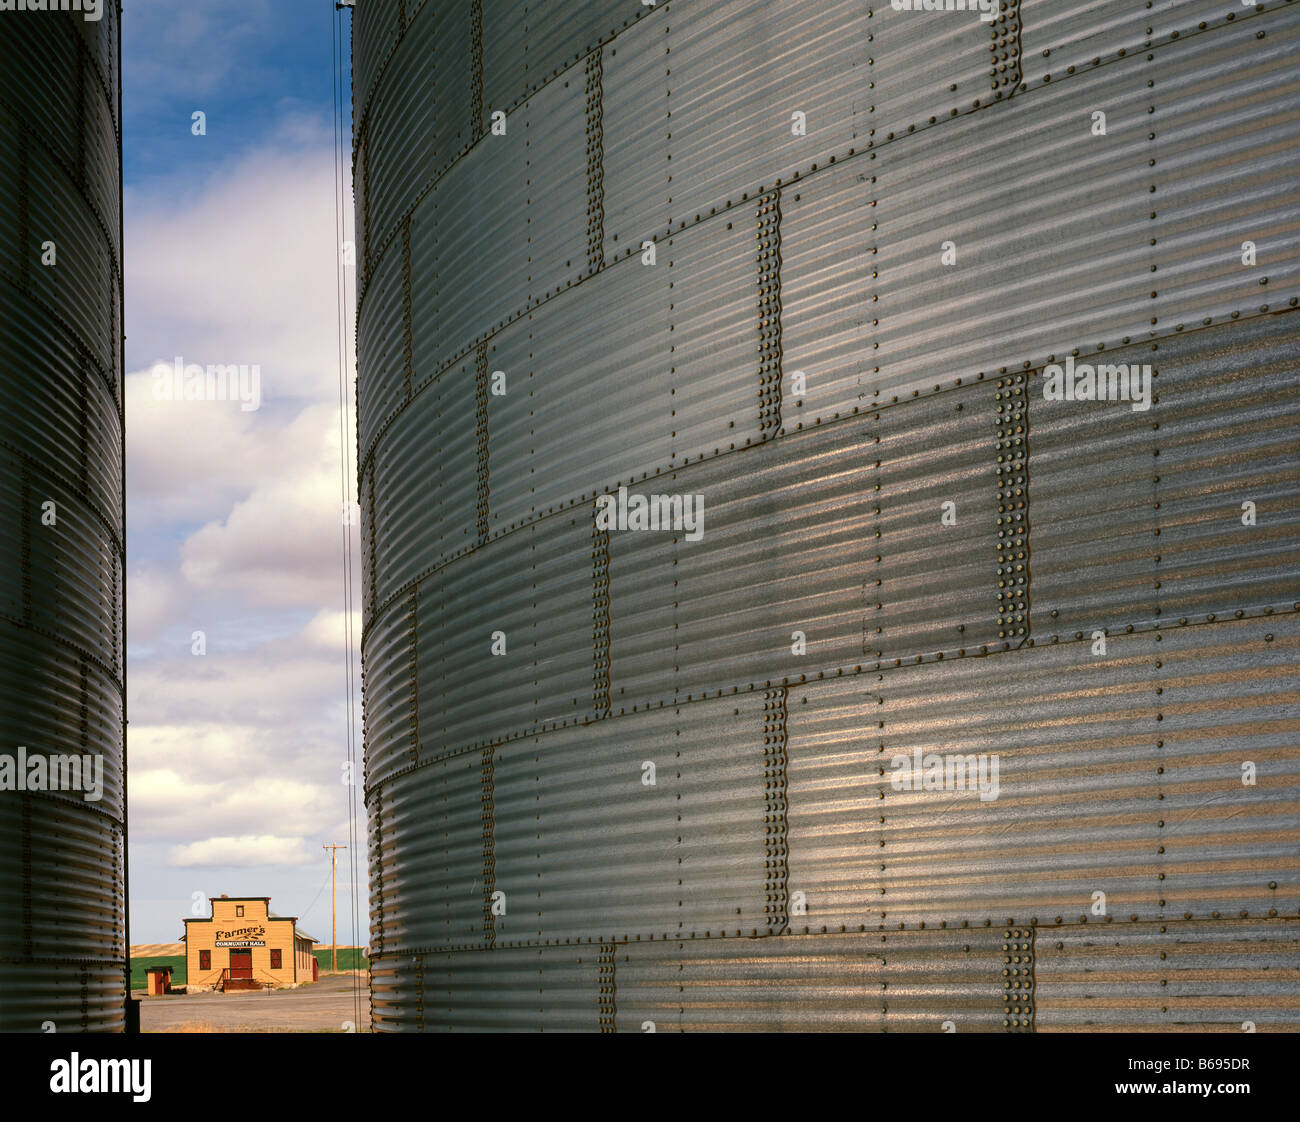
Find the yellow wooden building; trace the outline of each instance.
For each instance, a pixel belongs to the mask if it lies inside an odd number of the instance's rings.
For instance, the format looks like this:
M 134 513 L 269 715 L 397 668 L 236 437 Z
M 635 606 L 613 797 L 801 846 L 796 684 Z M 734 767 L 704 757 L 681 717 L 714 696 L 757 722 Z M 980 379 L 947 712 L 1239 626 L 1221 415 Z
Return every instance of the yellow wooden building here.
M 316 980 L 319 971 L 311 948 L 318 940 L 296 929 L 296 918 L 271 915 L 268 897 L 222 897 L 211 899 L 212 913 L 208 918 L 185 918 L 187 990 L 219 989 L 224 991 L 294 986 Z

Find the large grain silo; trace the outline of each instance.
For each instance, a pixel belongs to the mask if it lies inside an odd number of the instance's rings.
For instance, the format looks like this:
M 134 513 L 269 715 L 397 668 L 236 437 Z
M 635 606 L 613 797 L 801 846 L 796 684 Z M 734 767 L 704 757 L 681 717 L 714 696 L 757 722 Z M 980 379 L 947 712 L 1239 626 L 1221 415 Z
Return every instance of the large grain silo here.
M 371 2 L 357 7 L 354 44 L 355 188 L 359 241 L 359 471 L 365 530 L 365 697 L 374 1024 L 382 1030 L 837 1028 L 971 1032 L 1103 1028 L 1295 1028 L 1300 888 L 1297 654 L 1300 649 L 1300 10 L 1288 3 L 1007 0 L 983 11 L 900 11 L 884 0 Z
M 0 446 L 4 562 L 0 566 L 0 994 L 0 1031 L 123 1030 L 126 1018 L 122 361 L 119 5 L 61 5 L 83 10 L 0 11 L 0 380 L 6 396 Z

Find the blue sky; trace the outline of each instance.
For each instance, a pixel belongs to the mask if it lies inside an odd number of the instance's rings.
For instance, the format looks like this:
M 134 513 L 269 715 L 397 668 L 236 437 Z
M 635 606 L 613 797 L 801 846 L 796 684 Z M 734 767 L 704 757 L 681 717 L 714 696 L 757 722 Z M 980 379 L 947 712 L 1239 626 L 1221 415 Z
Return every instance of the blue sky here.
M 124 169 L 127 384 L 129 809 L 132 943 L 175 942 L 197 895 L 268 895 L 277 914 L 296 914 L 309 934 L 329 938 L 328 842 L 348 843 L 348 787 L 342 782 L 348 742 L 343 562 L 345 500 L 339 438 L 337 290 L 340 254 L 336 224 L 331 25 L 351 23 L 327 0 L 130 0 L 123 18 Z M 179 358 L 186 364 L 256 367 L 261 400 L 254 410 L 235 400 L 161 400 L 154 366 Z M 341 854 L 339 873 L 340 942 L 353 942 L 350 854 Z M 364 822 L 358 836 L 360 942 L 366 939 Z M 348 387 L 352 391 L 354 276 L 347 271 Z M 351 237 L 351 184 L 345 184 L 343 240 Z M 191 131 L 195 110 L 206 115 L 206 135 Z M 359 597 L 352 641 L 359 641 Z M 352 413 L 343 422 L 353 441 Z

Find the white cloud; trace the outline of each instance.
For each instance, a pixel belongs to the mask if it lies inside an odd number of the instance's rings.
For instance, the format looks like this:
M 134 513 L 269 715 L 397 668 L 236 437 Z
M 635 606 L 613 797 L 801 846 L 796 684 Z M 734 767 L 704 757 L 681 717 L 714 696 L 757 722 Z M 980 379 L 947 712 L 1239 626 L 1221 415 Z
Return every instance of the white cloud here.
M 189 537 L 180 549 L 182 576 L 196 588 L 233 590 L 250 603 L 318 606 L 342 601 L 343 502 L 337 446 L 338 410 L 316 405 L 304 411 L 281 435 L 282 445 L 296 452 L 278 471 L 263 473 L 247 496 L 236 503 L 223 520 L 210 522 Z
M 182 592 L 174 573 L 154 564 L 143 564 L 131 569 L 127 579 L 128 607 L 127 619 L 130 639 L 134 641 L 154 638 L 165 628 L 175 623 L 183 607 Z
M 308 623 L 302 634 L 305 641 L 319 648 L 341 651 L 347 650 L 347 636 L 346 625 L 349 614 L 343 611 L 323 609 Z M 352 640 L 354 646 L 359 644 L 362 626 L 362 612 L 355 609 L 351 613 Z
M 239 363 L 260 365 L 264 403 L 295 397 L 320 401 L 338 398 L 337 280 L 341 249 L 336 234 L 334 141 L 324 121 L 297 116 L 284 118 L 272 144 L 253 150 L 184 194 L 126 195 L 130 252 L 125 259 L 127 288 L 131 295 L 131 351 L 170 363 L 178 355 L 199 365 Z M 345 210 L 351 203 L 350 187 L 344 195 Z M 355 297 L 355 280 L 349 277 L 350 296 Z
M 313 860 L 313 855 L 309 852 L 304 838 L 267 835 L 244 835 L 240 836 L 210 837 L 201 841 L 175 847 L 168 856 L 168 864 L 177 867 L 239 867 L 297 865 L 307 864 Z

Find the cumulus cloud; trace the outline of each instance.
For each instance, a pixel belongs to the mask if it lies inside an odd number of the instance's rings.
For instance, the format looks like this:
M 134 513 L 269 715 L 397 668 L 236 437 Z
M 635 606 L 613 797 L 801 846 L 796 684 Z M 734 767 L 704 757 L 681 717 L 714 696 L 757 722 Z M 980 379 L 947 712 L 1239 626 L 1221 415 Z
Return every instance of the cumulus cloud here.
M 134 354 L 169 363 L 179 354 L 187 363 L 260 365 L 263 402 L 294 398 L 319 400 L 338 399 L 337 276 L 342 251 L 336 232 L 334 155 L 329 125 L 312 117 L 292 116 L 282 120 L 274 140 L 219 168 L 207 181 L 182 194 L 128 192 L 128 215 L 147 215 L 147 221 L 129 220 L 126 283 L 131 296 L 131 349 Z
M 154 564 L 141 564 L 132 568 L 128 574 L 127 585 L 129 599 L 128 624 L 129 637 L 132 641 L 152 639 L 164 629 L 174 623 L 183 603 L 182 591 L 173 571 Z
M 343 651 L 347 650 L 347 629 L 348 613 L 337 610 L 322 610 L 316 614 L 304 629 L 302 635 L 305 642 L 319 648 Z M 354 646 L 359 642 L 362 625 L 362 614 L 360 610 L 353 610 L 350 614 L 351 618 L 352 638 Z
M 283 433 L 284 442 L 298 453 L 281 471 L 264 474 L 246 497 L 235 503 L 225 519 L 209 522 L 187 539 L 180 551 L 181 571 L 186 580 L 200 589 L 228 589 L 255 603 L 322 606 L 340 600 L 342 594 L 343 504 L 337 448 L 338 410 L 327 407 L 313 407 L 305 411 Z
M 239 867 L 301 865 L 313 861 L 313 856 L 308 850 L 306 842 L 302 837 L 283 837 L 271 835 L 244 835 L 236 836 L 213 837 L 173 848 L 168 857 L 168 864 L 177 867 Z

